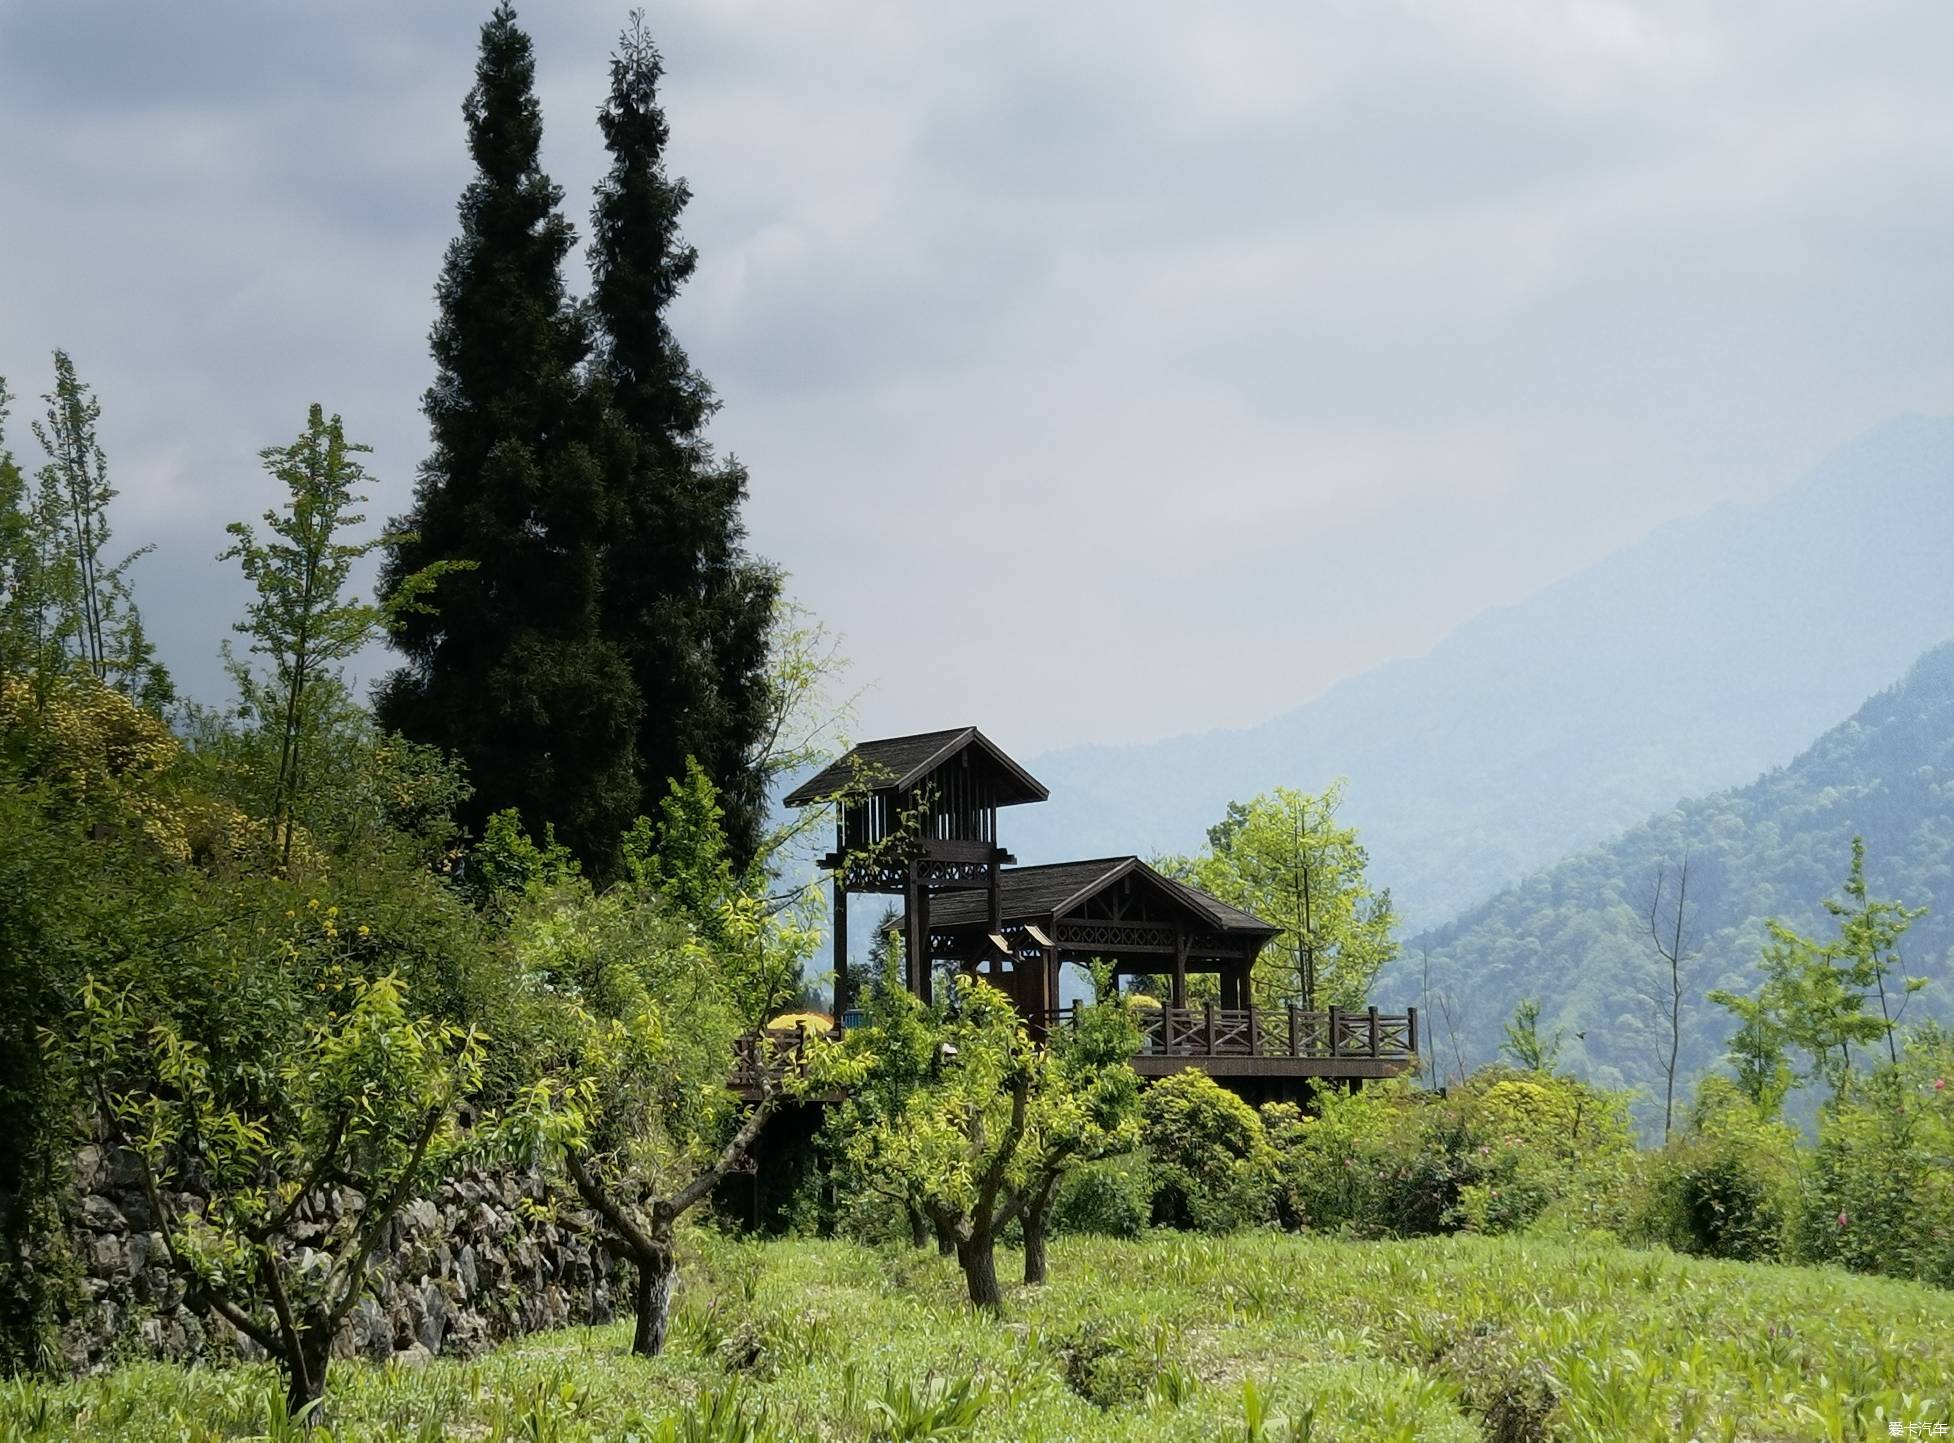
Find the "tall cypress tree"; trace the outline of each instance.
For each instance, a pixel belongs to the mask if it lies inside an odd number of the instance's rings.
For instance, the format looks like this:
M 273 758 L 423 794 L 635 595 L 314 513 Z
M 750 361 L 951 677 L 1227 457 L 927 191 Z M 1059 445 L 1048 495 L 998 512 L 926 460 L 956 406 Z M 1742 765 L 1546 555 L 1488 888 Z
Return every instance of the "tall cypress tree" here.
M 409 662 L 383 684 L 378 705 L 384 724 L 460 755 L 475 792 L 461 819 L 479 831 L 489 813 L 513 806 L 532 832 L 551 824 L 579 856 L 602 871 L 639 804 L 634 742 L 642 703 L 625 657 L 602 634 L 601 598 L 607 513 L 599 411 L 578 370 L 591 349 L 588 325 L 564 292 L 561 267 L 576 235 L 559 211 L 561 193 L 540 166 L 541 121 L 531 44 L 505 0 L 482 29 L 475 84 L 463 107 L 476 173 L 460 199 L 461 232 L 449 247 L 437 289 L 438 314 L 430 339 L 438 376 L 423 400 L 434 448 L 420 470 L 413 510 L 395 526 L 409 535 L 390 548 L 381 581 L 386 599 L 431 564 L 471 560 L 477 567 L 447 577 L 433 609 L 400 611 L 390 621 L 389 636 Z
M 769 719 L 768 632 L 781 581 L 776 571 L 747 553 L 742 512 L 748 473 L 735 459 L 717 459 L 704 433 L 717 400 L 672 333 L 667 310 L 697 264 L 697 252 L 680 236 L 680 219 L 691 194 L 684 180 L 667 176 L 663 159 L 670 131 L 657 97 L 663 64 L 639 13 L 634 14 L 612 58 L 610 95 L 599 122 L 612 161 L 593 208 L 592 301 L 600 332 L 593 371 L 612 413 L 606 455 L 616 517 L 605 571 L 607 631 L 624 647 L 645 705 L 637 736 L 643 810 L 654 815 L 671 779 L 684 777 L 686 758 L 695 757 L 719 790 L 729 844 L 742 864 L 757 846 L 766 800 L 756 763 Z

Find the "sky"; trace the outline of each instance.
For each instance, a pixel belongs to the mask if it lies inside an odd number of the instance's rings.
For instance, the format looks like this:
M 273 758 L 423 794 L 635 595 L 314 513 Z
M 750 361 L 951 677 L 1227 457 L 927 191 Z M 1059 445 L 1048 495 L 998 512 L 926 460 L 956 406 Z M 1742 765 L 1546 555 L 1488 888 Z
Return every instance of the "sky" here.
M 1856 434 L 1899 413 L 1954 411 L 1953 7 L 1939 1 L 1342 0 L 1260 5 L 687 1 L 650 7 L 699 267 L 674 325 L 723 401 L 713 438 L 751 468 L 750 535 L 852 657 L 859 736 L 977 723 L 1017 753 L 1258 723 L 1387 658 L 1417 655 L 1486 607 L 1514 602 L 1678 517 L 1771 493 Z M 373 518 L 404 510 L 421 456 L 433 285 L 468 170 L 459 114 L 486 5 L 377 0 L 0 0 L 0 369 L 18 397 L 7 437 L 27 463 L 52 347 L 65 346 L 101 397 L 119 544 L 155 544 L 134 575 L 146 620 L 187 691 L 222 698 L 217 649 L 243 604 L 222 528 L 273 503 L 256 452 L 292 438 L 316 399 L 373 447 Z M 581 233 L 604 158 L 594 121 L 624 5 L 554 2 L 521 10 L 537 46 L 548 166 Z

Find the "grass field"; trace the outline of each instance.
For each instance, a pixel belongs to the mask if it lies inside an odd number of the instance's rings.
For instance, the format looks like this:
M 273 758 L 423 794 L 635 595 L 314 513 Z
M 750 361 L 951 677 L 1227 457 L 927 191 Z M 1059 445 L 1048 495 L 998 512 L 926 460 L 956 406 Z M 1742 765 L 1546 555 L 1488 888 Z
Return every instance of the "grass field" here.
M 1052 1285 L 1014 1292 L 1001 1322 L 962 1307 L 955 1270 L 931 1254 L 802 1241 L 753 1246 L 702 1240 L 689 1260 L 669 1352 L 657 1361 L 630 1358 L 626 1326 L 539 1335 L 471 1361 L 437 1361 L 416 1370 L 335 1364 L 328 1423 L 333 1440 L 690 1440 L 695 1443 L 801 1439 L 1166 1440 L 1518 1440 L 1857 1439 L 1953 1436 L 1954 1362 L 1954 1295 L 1908 1284 L 1802 1269 L 1702 1262 L 1605 1246 L 1468 1238 L 1402 1243 L 1345 1243 L 1262 1234 L 1220 1239 L 1159 1235 L 1137 1243 L 1063 1239 L 1054 1245 Z M 298 1435 L 278 1417 L 278 1388 L 269 1368 L 183 1369 L 143 1364 L 71 1384 L 0 1384 L 0 1443 L 31 1439 L 182 1440 Z

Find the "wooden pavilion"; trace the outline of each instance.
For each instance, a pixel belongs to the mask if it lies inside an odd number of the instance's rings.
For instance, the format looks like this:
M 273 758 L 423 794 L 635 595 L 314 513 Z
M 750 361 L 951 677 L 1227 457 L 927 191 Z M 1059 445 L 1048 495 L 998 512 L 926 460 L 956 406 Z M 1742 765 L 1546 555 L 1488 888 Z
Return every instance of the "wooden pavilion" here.
M 899 895 L 906 985 L 928 1000 L 938 972 L 982 978 L 1009 994 L 1037 1034 L 1066 1022 L 1059 984 L 1065 963 L 1109 966 L 1115 978 L 1165 977 L 1167 995 L 1139 1010 L 1144 1040 L 1134 1066 L 1148 1076 L 1197 1067 L 1241 1090 L 1289 1095 L 1308 1079 L 1356 1080 L 1394 1075 L 1410 1067 L 1418 1044 L 1416 1013 L 1255 1008 L 1249 982 L 1255 959 L 1280 929 L 1130 856 L 1020 867 L 999 842 L 998 813 L 1003 808 L 1047 799 L 1047 789 L 973 726 L 862 743 L 786 796 L 789 806 L 836 805 L 836 846 L 821 862 L 833 877 L 835 1009 L 844 1018 L 855 991 L 849 975 L 848 897 L 854 893 Z M 1189 1006 L 1187 978 L 1204 973 L 1218 978 L 1215 1001 Z

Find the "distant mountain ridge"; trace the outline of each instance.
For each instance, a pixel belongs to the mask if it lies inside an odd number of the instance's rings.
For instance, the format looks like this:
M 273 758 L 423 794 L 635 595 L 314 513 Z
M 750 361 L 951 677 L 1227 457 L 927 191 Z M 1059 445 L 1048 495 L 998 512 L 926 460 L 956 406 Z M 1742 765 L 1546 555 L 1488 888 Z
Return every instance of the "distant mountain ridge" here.
M 1346 813 L 1371 849 L 1373 879 L 1391 887 L 1409 927 L 1437 924 L 1530 872 L 1613 834 L 1682 796 L 1711 791 L 1781 763 L 1954 629 L 1954 418 L 1905 417 L 1872 431 L 1763 504 L 1726 506 L 1663 527 L 1636 544 L 1518 604 L 1488 612 L 1465 624 L 1422 659 L 1392 662 L 1337 686 L 1305 707 L 1242 731 L 1200 733 L 1142 746 L 1070 748 L 1029 762 L 1053 799 L 1013 817 L 1008 842 L 1025 861 L 1195 847 L 1229 802 L 1281 783 L 1318 791 L 1339 774 L 1350 779 Z
M 1541 1000 L 1544 1027 L 1565 1030 L 1568 1066 L 1607 1086 L 1639 1085 L 1659 1097 L 1659 1052 L 1667 1031 L 1656 998 L 1666 980 L 1647 931 L 1657 869 L 1674 870 L 1688 856 L 1696 957 L 1687 965 L 1683 1071 L 1689 1078 L 1715 1065 L 1731 1028 L 1726 1013 L 1703 999 L 1711 987 L 1753 993 L 1765 918 L 1777 917 L 1823 940 L 1837 935 L 1822 899 L 1840 896 L 1854 835 L 1865 837 L 1871 892 L 1929 909 L 1903 940 L 1906 970 L 1931 982 L 1909 1005 L 1908 1017 L 1954 1016 L 1954 646 L 1953 642 L 1925 654 L 1898 685 L 1877 694 L 1792 761 L 1745 785 L 1677 804 L 1606 843 L 1535 874 L 1449 924 L 1415 938 L 1378 984 L 1377 996 L 1427 1001 L 1429 1042 L 1446 1066 L 1489 1060 L 1520 998 Z

